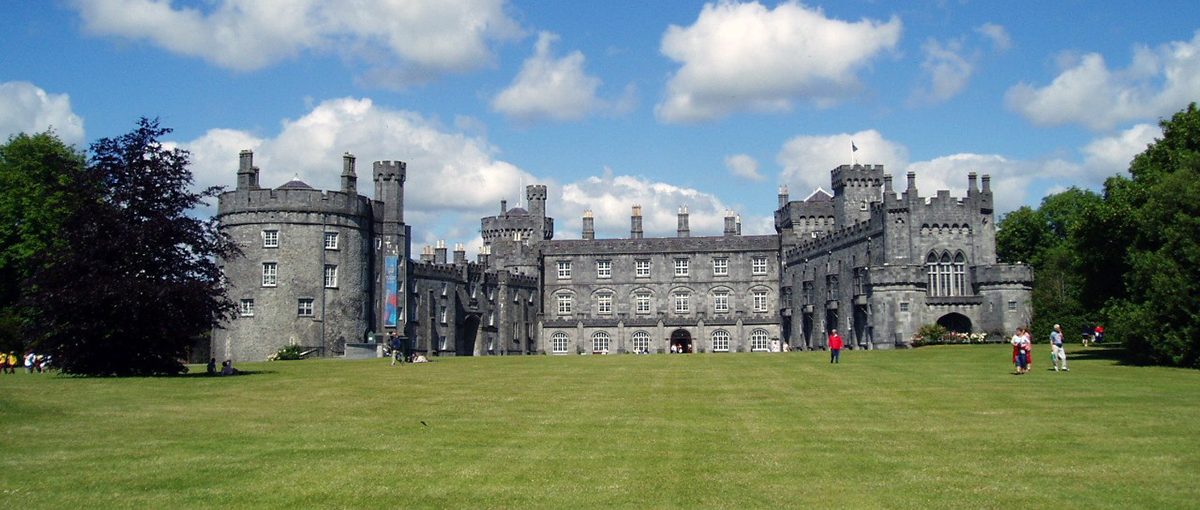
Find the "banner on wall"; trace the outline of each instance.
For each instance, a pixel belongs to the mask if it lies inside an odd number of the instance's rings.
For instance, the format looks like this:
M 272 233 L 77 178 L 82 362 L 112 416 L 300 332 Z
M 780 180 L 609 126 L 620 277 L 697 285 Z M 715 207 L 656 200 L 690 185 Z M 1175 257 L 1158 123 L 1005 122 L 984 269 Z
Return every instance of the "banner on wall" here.
M 399 299 L 398 284 L 399 280 L 398 275 L 398 256 L 385 256 L 385 308 L 384 327 L 396 327 L 399 319 Z

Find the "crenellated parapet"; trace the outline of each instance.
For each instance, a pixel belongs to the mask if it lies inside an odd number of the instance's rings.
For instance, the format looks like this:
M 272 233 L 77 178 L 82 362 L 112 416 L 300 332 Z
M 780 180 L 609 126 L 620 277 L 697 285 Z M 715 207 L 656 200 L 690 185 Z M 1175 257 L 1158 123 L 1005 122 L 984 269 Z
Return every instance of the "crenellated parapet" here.
M 868 238 L 880 235 L 883 231 L 883 224 L 876 217 L 870 221 L 856 223 L 848 227 L 805 241 L 785 251 L 785 259 L 788 264 L 799 263 L 816 255 L 839 249 L 856 243 L 863 242 Z
M 1033 267 L 1022 264 L 994 264 L 996 265 L 982 266 L 973 268 L 975 284 L 982 285 L 1032 284 L 1034 277 Z

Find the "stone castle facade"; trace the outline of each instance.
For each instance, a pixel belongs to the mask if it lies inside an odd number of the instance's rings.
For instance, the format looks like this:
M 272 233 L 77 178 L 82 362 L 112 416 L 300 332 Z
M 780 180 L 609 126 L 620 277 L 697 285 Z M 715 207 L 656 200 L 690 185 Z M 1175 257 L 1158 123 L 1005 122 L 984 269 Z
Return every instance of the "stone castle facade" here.
M 773 235 L 742 236 L 740 218 L 729 211 L 721 236 L 691 236 L 686 208 L 679 209 L 677 237 L 645 238 L 640 207 L 633 207 L 629 238 L 596 239 L 590 210 L 583 218 L 582 240 L 553 240 L 554 224 L 546 209 L 546 186 L 526 187 L 527 209 L 501 203 L 499 215 L 481 218 L 483 249 L 474 263 L 458 245 L 449 259 L 445 244 L 427 248 L 414 260 L 403 213 L 404 162 L 374 162 L 375 199 L 358 194 L 354 155 L 344 155 L 340 191 L 321 191 L 295 180 L 273 189 L 260 188 L 251 152 L 242 152 L 236 189 L 220 195 L 217 217 L 223 228 L 243 247 L 243 256 L 222 262 L 239 315 L 213 332 L 212 355 L 236 360 L 262 360 L 286 345 L 298 345 L 325 356 L 377 353 L 376 344 L 393 331 L 426 355 L 483 355 L 654 352 L 749 352 L 774 350 L 784 343 L 798 349 L 824 349 L 829 330 L 839 328 L 851 348 L 903 348 L 921 325 L 935 322 L 957 332 L 1007 332 L 1029 322 L 1032 272 L 1027 266 L 996 263 L 992 192 L 986 175 L 980 189 L 972 173 L 966 198 L 952 198 L 944 191 L 922 199 L 910 172 L 906 189 L 898 195 L 882 166 L 845 165 L 831 171 L 833 195 L 819 190 L 802 201 L 790 201 L 785 187 L 781 188 Z

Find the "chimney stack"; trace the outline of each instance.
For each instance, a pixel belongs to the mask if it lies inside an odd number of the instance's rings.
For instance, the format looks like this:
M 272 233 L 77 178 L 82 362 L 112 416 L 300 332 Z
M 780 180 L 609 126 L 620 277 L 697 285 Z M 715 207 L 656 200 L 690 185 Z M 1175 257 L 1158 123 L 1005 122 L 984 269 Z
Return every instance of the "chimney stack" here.
M 631 238 L 636 239 L 642 239 L 644 234 L 643 229 L 643 225 L 642 210 L 640 205 L 632 205 L 631 228 Z
M 584 214 L 582 222 L 583 228 L 582 237 L 586 240 L 595 240 L 594 221 L 593 211 L 587 210 Z
M 678 237 L 684 238 L 686 237 L 690 237 L 690 230 L 688 222 L 688 210 L 687 206 L 682 206 L 679 208 L 678 219 L 678 224 L 677 231 Z

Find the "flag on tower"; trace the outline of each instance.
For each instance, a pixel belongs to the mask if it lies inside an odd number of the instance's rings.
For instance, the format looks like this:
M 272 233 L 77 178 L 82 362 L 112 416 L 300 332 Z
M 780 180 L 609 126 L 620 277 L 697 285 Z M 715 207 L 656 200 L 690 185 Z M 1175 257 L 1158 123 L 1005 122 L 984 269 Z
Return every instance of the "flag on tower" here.
M 852 140 L 852 152 L 856 152 L 858 149 Z

